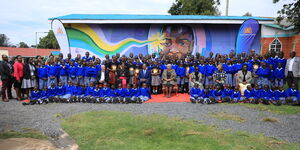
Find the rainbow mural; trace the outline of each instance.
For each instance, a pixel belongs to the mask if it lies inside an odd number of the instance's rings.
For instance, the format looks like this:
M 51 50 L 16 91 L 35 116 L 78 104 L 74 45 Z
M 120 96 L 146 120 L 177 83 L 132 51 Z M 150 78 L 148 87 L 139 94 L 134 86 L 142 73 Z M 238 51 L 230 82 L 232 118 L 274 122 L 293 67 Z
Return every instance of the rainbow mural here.
M 82 55 L 87 51 L 99 58 L 103 58 L 107 55 L 114 55 L 119 52 L 122 55 L 129 55 L 129 53 L 148 55 L 154 53 L 158 55 L 165 54 L 169 55 L 186 56 L 184 55 L 199 53 L 204 56 L 208 55 L 210 51 L 221 54 L 228 53 L 234 50 L 239 27 L 238 25 L 209 25 L 193 24 L 189 25 L 173 24 L 99 24 L 82 24 L 72 23 L 68 24 L 54 25 L 53 29 L 57 38 L 61 38 L 58 41 L 64 54 L 71 53 L 74 58 L 78 54 Z M 260 44 L 259 39 L 260 36 L 256 36 L 259 37 L 254 40 L 253 48 L 259 51 Z

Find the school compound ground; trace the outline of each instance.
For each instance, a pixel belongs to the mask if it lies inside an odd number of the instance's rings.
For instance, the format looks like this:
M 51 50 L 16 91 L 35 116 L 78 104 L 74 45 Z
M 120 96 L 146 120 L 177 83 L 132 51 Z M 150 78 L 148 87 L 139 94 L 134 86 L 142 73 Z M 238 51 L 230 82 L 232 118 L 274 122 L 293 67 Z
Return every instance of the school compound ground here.
M 14 130 L 17 131 L 30 128 L 39 130 L 49 137 L 56 137 L 62 134 L 61 128 L 61 120 L 81 112 L 101 110 L 109 110 L 125 112 L 131 112 L 135 114 L 157 114 L 166 115 L 172 117 L 179 117 L 185 119 L 193 119 L 209 125 L 214 125 L 221 129 L 230 129 L 234 131 L 245 131 L 256 134 L 263 134 L 283 141 L 300 143 L 300 114 L 281 114 L 249 108 L 245 106 L 236 104 L 216 104 L 210 105 L 194 104 L 187 102 L 174 102 L 154 103 L 132 104 L 103 104 L 81 103 L 66 104 L 60 103 L 55 103 L 44 105 L 35 105 L 23 106 L 22 103 L 12 99 L 10 102 L 0 102 L 0 127 L 2 131 Z M 227 114 L 236 115 L 243 119 L 243 121 L 237 121 L 225 118 L 221 119 L 213 116 L 215 114 Z M 267 118 L 273 118 L 277 120 L 275 122 L 269 121 L 262 121 Z

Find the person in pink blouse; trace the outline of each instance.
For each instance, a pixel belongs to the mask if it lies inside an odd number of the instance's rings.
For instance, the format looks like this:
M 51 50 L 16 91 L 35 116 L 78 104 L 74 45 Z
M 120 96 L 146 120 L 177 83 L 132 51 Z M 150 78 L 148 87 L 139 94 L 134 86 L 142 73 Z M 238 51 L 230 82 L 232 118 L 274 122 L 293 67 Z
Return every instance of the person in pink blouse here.
M 24 64 L 23 64 L 21 55 L 17 55 L 19 56 L 16 56 L 16 60 L 17 59 L 14 64 L 14 76 L 16 80 L 16 83 L 15 81 L 14 85 L 16 92 L 17 96 L 17 100 L 21 100 L 21 91 L 22 79 L 24 75 Z

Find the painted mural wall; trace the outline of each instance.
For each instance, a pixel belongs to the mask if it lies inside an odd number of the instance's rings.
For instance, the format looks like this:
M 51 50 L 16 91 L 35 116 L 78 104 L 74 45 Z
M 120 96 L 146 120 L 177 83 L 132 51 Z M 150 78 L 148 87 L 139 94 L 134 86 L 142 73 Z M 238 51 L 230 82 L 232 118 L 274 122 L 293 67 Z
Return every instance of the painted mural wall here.
M 206 57 L 212 50 L 214 53 L 229 54 L 230 52 L 235 50 L 235 44 L 240 25 L 208 25 L 194 24 L 190 25 L 170 24 L 91 24 L 63 24 L 68 39 L 69 45 L 68 50 L 64 50 L 63 53 L 71 53 L 74 58 L 78 54 L 84 55 L 87 50 L 93 55 L 102 58 L 106 55 L 113 55 L 117 53 L 128 55 L 130 53 L 138 54 L 141 53 L 145 55 L 154 53 L 158 55 L 163 54 L 182 56 L 185 56 L 189 54 L 194 54 L 197 52 Z M 260 51 L 260 30 L 251 47 L 258 52 Z

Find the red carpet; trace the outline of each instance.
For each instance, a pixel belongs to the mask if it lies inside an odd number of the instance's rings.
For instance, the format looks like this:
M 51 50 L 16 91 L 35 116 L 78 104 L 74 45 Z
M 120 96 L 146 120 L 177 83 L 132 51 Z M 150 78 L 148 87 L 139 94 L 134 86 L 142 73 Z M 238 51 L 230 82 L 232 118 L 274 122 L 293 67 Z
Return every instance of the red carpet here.
M 178 94 L 178 96 L 177 96 L 174 94 L 171 95 L 171 98 L 167 98 L 162 94 L 158 94 L 160 95 L 151 95 L 152 99 L 149 100 L 144 103 L 154 103 L 169 102 L 190 102 L 189 94 Z

